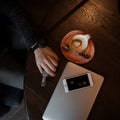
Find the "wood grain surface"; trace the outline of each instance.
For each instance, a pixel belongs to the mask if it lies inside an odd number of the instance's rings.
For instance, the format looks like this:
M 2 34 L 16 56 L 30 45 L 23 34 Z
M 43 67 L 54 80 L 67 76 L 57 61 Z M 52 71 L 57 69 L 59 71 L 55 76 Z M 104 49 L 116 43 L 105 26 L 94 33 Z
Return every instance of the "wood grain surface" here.
M 120 105 L 119 103 L 120 99 L 120 93 L 119 95 L 120 87 L 120 82 L 119 78 L 120 68 L 120 30 L 120 13 L 119 15 L 117 0 L 89 0 L 87 1 L 74 11 L 69 12 L 79 4 L 81 0 L 59 0 L 54 2 L 53 8 L 49 9 L 48 13 L 45 18 L 46 18 L 39 27 L 39 30 L 47 33 L 45 38 L 48 38 L 48 43 L 50 47 L 54 50 L 59 57 L 59 64 L 57 74 L 55 78 L 48 77 L 47 84 L 46 88 L 41 88 L 40 85 L 41 80 L 41 76 L 36 66 L 33 54 L 31 52 L 28 56 L 25 78 L 25 87 L 26 103 L 29 119 L 30 120 L 42 120 L 42 115 L 46 107 L 60 77 L 65 66 L 68 61 L 62 54 L 60 48 L 60 44 L 62 39 L 66 34 L 72 30 L 81 30 L 85 32 L 90 34 L 95 45 L 95 55 L 93 59 L 89 62 L 85 64 L 81 65 L 82 66 L 104 76 L 105 80 L 96 100 L 91 112 L 88 118 L 90 120 L 107 120 L 105 119 L 113 120 L 120 119 L 119 109 Z M 67 14 L 70 12 L 71 14 Z M 57 27 L 52 27 L 55 26 Z

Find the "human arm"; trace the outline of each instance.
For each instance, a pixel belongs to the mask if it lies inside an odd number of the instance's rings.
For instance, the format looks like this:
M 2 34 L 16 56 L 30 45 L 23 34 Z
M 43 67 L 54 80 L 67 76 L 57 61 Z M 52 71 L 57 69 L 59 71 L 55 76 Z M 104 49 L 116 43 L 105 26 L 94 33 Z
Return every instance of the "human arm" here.
M 36 64 L 41 73 L 43 72 L 43 68 L 49 75 L 54 77 L 55 76 L 56 68 L 58 65 L 58 56 L 54 53 L 56 52 L 52 52 L 54 51 L 49 47 L 47 46 L 43 48 L 37 48 L 34 52 L 35 56 Z
M 28 15 L 18 4 L 15 0 L 0 0 L 0 11 L 5 15 L 10 18 L 10 19 L 15 26 L 19 29 L 19 31 L 24 38 L 24 42 L 21 44 L 20 45 L 25 46 L 23 47 L 28 49 L 29 51 L 33 45 L 39 42 L 41 43 L 43 40 L 43 42 L 46 40 L 42 39 L 41 40 L 41 36 L 37 34 L 36 34 L 34 26 L 31 20 Z M 47 46 L 45 44 L 44 48 L 39 48 L 39 47 L 34 50 L 35 57 L 36 63 L 37 66 L 40 71 L 41 73 L 43 68 L 49 75 L 54 76 L 55 76 L 56 66 L 57 68 L 58 60 L 57 55 Z M 50 56 L 53 58 L 48 58 L 48 56 Z
M 33 44 L 39 40 L 40 40 L 40 35 L 37 34 L 35 28 L 35 27 L 32 20 L 31 20 L 30 16 L 24 8 L 15 0 L 0 0 L 0 11 L 1 13 L 9 18 L 13 24 L 24 38 L 24 40 L 20 46 L 25 46 L 23 47 L 29 49 Z M 18 43 L 20 43 L 16 41 L 16 45 Z M 17 46 L 19 46 L 18 44 Z

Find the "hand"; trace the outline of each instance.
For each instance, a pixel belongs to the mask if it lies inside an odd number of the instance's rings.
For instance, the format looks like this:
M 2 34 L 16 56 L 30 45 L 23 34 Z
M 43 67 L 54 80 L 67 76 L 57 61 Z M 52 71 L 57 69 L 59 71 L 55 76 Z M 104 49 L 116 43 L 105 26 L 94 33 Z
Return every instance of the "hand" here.
M 55 75 L 56 68 L 58 65 L 58 58 L 56 54 L 52 51 L 52 49 L 47 46 L 44 48 L 37 48 L 34 52 L 35 56 L 36 64 L 40 72 L 42 73 L 43 69 L 49 74 L 49 75 L 54 77 Z

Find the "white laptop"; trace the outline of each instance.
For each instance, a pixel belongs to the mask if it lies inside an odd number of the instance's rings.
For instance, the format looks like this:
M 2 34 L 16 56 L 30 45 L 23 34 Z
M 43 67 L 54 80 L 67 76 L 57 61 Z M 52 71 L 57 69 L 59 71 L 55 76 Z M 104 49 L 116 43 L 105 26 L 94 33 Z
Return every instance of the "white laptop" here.
M 49 102 L 44 112 L 43 117 L 42 115 L 43 120 L 86 120 L 94 103 L 98 93 L 100 89 L 104 79 L 102 76 L 91 71 L 82 67 L 70 62 L 69 61 L 66 65 L 66 66 L 57 85 Z M 92 78 L 93 84 L 92 86 L 85 87 L 70 91 L 71 92 L 66 91 L 63 80 L 72 76 L 76 76 L 86 74 L 86 73 L 90 73 Z

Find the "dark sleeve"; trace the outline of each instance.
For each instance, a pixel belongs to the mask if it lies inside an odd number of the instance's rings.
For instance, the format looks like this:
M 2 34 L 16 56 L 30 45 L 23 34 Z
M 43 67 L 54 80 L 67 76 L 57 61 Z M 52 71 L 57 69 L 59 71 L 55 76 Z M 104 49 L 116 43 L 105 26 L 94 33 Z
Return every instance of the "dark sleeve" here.
M 31 46 L 37 42 L 39 42 L 36 40 L 39 40 L 39 36 L 36 34 L 34 25 L 33 24 L 30 18 L 26 12 L 27 11 L 23 10 L 23 8 L 19 5 L 18 4 L 16 1 L 17 0 L 0 0 L 0 10 L 2 13 L 3 14 L 10 18 L 10 19 L 13 23 L 18 29 L 24 38 L 25 40 L 24 42 L 27 49 L 28 47 L 28 50 Z

